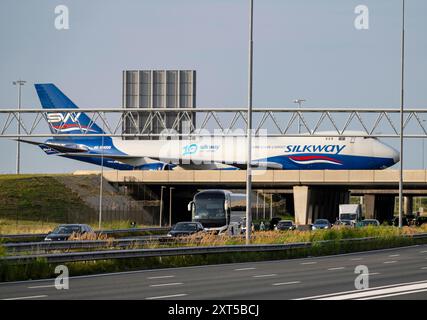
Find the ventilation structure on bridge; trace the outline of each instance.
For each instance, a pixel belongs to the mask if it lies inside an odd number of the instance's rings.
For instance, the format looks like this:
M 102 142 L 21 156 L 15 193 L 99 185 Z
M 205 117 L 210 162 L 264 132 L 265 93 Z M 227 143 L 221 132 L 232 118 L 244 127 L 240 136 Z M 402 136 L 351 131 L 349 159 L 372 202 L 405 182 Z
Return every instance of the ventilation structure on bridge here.
M 123 72 L 123 92 L 122 101 L 124 109 L 133 108 L 151 109 L 160 111 L 166 109 L 196 108 L 196 71 L 192 70 L 128 70 Z M 186 112 L 183 117 L 178 117 L 178 113 L 173 112 L 163 113 L 144 113 L 132 112 L 132 117 L 127 117 L 123 124 L 123 132 L 126 134 L 136 134 L 140 133 L 155 134 L 159 134 L 173 128 L 177 133 L 184 134 L 189 133 L 195 128 L 195 117 L 192 112 Z M 149 136 L 143 137 L 128 137 L 125 139 L 159 139 L 159 136 Z

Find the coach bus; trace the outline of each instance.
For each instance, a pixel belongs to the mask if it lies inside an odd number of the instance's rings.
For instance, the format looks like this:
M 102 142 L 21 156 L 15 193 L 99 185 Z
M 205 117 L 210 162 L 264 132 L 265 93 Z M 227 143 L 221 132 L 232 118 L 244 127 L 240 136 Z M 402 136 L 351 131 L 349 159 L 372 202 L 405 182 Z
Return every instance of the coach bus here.
M 232 235 L 238 235 L 242 233 L 244 227 L 246 211 L 246 194 L 233 193 L 227 190 L 222 190 L 212 189 L 198 192 L 193 199 L 188 205 L 188 209 L 192 214 L 192 221 L 196 222 L 200 222 L 207 231 L 213 231 L 219 234 L 227 232 Z

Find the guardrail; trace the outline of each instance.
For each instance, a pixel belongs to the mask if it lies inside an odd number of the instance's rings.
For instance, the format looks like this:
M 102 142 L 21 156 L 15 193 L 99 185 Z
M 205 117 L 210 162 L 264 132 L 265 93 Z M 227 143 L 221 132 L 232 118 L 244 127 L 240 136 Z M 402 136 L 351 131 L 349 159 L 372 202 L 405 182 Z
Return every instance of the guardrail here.
M 109 235 L 116 234 L 118 235 L 132 233 L 157 232 L 166 232 L 171 228 L 167 227 L 153 227 L 149 228 L 137 228 L 121 229 L 117 229 L 99 230 L 94 232 L 99 234 L 100 233 Z M 0 235 L 0 240 L 15 239 L 44 239 L 48 234 L 38 234 L 12 234 Z
M 243 252 L 265 252 L 278 251 L 308 248 L 312 247 L 313 243 L 309 242 L 300 242 L 302 243 L 280 244 L 252 245 L 239 245 L 200 247 L 161 248 L 157 249 L 140 249 L 118 250 L 112 250 L 89 252 L 75 252 L 63 254 L 51 254 L 4 257 L 2 260 L 14 263 L 29 263 L 41 258 L 45 260 L 49 263 L 58 263 L 84 261 L 88 261 L 114 259 L 140 258 L 153 257 L 174 256 L 187 255 L 212 254 Z M 346 239 L 340 241 L 342 242 L 365 242 L 382 238 L 370 237 L 364 238 Z M 401 238 L 427 239 L 427 233 L 421 233 L 412 235 L 405 235 Z M 336 242 L 333 240 L 318 241 L 314 244 L 326 244 Z
M 87 249 L 100 249 L 108 247 L 128 247 L 134 245 L 143 245 L 155 241 L 161 241 L 174 240 L 164 235 L 152 235 L 150 236 L 145 236 L 134 239 L 125 239 L 103 240 L 90 240 L 68 241 L 51 241 L 35 242 L 13 243 L 7 243 L 3 245 L 7 252 L 30 252 L 58 250 Z

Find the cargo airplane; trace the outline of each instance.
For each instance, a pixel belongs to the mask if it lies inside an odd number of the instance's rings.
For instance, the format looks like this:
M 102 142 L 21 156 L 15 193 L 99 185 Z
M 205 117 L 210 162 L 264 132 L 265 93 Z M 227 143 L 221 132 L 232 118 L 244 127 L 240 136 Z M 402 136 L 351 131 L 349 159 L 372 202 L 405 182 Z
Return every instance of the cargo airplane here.
M 57 135 L 43 142 L 20 140 L 27 143 L 38 145 L 47 155 L 54 155 L 120 170 L 170 170 L 180 167 L 184 169 L 244 169 L 246 165 L 245 137 L 223 137 L 217 138 L 205 137 L 189 140 L 124 140 L 120 138 L 94 136 L 90 135 L 104 133 L 100 126 L 95 123 L 53 84 L 34 84 L 43 109 L 70 109 L 76 111 L 68 113 L 47 112 L 46 117 L 52 133 Z M 282 137 L 254 137 L 253 142 L 253 165 L 269 169 L 308 170 L 383 169 L 391 166 L 399 161 L 399 153 L 393 148 L 373 137 L 328 137 L 320 136 Z M 72 136 L 86 132 L 87 136 Z

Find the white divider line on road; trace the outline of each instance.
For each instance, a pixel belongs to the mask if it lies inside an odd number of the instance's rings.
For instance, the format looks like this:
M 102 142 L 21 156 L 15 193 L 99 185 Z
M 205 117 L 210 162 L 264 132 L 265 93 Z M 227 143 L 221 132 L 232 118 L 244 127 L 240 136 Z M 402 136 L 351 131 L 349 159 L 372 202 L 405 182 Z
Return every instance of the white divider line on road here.
M 150 285 L 150 287 L 157 287 L 168 286 L 181 285 L 184 283 L 177 282 L 176 283 L 172 283 L 156 284 Z
M 387 297 L 392 294 L 397 295 L 397 294 L 402 295 L 407 294 L 412 291 L 416 290 L 421 292 L 422 291 L 427 291 L 427 283 L 421 283 L 419 284 L 407 285 L 394 287 L 390 288 L 381 289 L 366 291 L 365 290 L 347 294 L 330 297 L 321 298 L 320 300 L 348 300 L 353 299 L 351 300 L 362 298 L 367 299 L 371 299 L 379 296 L 383 297 Z
M 317 262 L 313 261 L 311 262 L 304 262 L 300 264 L 302 265 L 308 265 L 317 264 Z
M 242 268 L 234 269 L 234 271 L 243 271 L 250 270 L 254 270 L 257 268 L 253 267 L 248 267 L 246 268 Z
M 410 282 L 406 283 L 394 284 L 383 286 L 375 287 L 363 290 L 354 290 L 341 292 L 331 293 L 321 295 L 299 298 L 294 300 L 321 300 L 325 299 L 332 300 L 335 298 L 345 299 L 349 299 L 364 298 L 360 295 L 365 295 L 365 297 L 378 295 L 382 295 L 386 292 L 380 292 L 383 290 L 387 290 L 392 289 L 396 292 L 389 292 L 390 294 L 393 293 L 407 291 L 411 291 L 425 288 L 427 291 L 427 280 L 421 280 L 423 281 Z M 416 288 L 419 284 L 420 287 Z
M 329 271 L 342 270 L 346 268 L 344 267 L 336 267 L 327 269 Z
M 168 295 L 164 296 L 150 297 L 144 298 L 147 300 L 164 299 L 180 297 L 186 296 L 188 295 L 183 293 L 181 294 Z
M 266 274 L 262 275 L 256 275 L 252 277 L 257 278 L 270 277 L 277 276 L 277 274 Z
M 349 260 L 353 261 L 359 261 L 364 259 L 362 258 L 353 258 Z
M 31 299 L 35 299 L 44 298 L 48 296 L 46 295 L 39 295 L 35 296 L 29 296 L 23 297 L 7 298 L 1 300 L 20 300 Z
M 392 261 L 388 261 L 382 262 L 385 264 L 390 264 L 399 262 L 394 260 Z
M 47 288 L 51 288 L 56 286 L 54 285 L 42 285 L 40 286 L 32 286 L 28 287 L 28 289 L 32 289 Z
M 402 295 L 412 294 L 416 293 L 425 292 L 427 291 L 427 289 L 422 289 L 418 290 L 408 291 L 396 293 L 383 295 L 366 298 L 356 299 L 359 300 L 369 300 L 376 299 L 385 298 Z
M 297 284 L 301 283 L 301 281 L 292 281 L 290 282 L 274 283 L 271 285 L 276 286 L 288 285 Z
M 392 254 L 394 255 L 389 255 L 389 257 L 398 257 L 401 255 L 399 254 Z
M 163 276 L 156 276 L 148 277 L 147 279 L 151 280 L 153 279 L 157 279 L 172 278 L 176 276 L 173 275 L 167 275 Z

